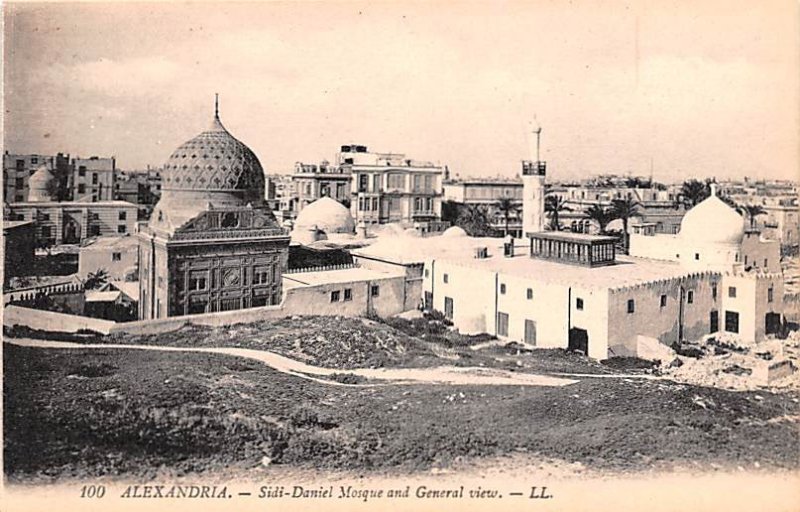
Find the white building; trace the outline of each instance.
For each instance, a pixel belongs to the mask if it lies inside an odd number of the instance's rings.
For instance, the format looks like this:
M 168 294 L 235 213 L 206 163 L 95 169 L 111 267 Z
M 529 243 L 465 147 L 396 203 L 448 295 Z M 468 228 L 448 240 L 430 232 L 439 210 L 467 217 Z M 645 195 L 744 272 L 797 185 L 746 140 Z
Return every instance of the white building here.
M 544 196 L 535 193 L 544 177 L 543 162 L 523 162 L 523 178 L 536 179 L 524 196 L 524 213 L 529 241 L 471 238 L 462 232 L 425 239 L 408 237 L 385 241 L 354 251 L 357 263 L 383 269 L 391 265 L 408 267 L 407 282 L 412 282 L 412 268 L 422 268 L 421 289 L 425 309 L 441 311 L 463 333 L 485 333 L 539 347 L 578 349 L 594 358 L 637 355 L 641 341 L 671 345 L 677 342 L 695 340 L 710 333 L 724 331 L 738 336 L 744 341 L 754 342 L 781 330 L 783 284 L 777 243 L 762 240 L 756 233 L 745 233 L 743 218 L 713 194 L 684 217 L 680 235 L 641 234 L 632 236 L 630 256 L 616 256 L 613 238 L 584 234 L 542 231 L 539 215 Z

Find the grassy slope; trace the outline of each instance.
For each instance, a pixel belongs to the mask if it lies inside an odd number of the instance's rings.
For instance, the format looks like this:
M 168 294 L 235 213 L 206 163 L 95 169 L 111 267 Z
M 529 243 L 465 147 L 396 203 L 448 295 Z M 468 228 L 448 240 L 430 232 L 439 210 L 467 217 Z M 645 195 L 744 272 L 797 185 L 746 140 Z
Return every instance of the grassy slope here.
M 660 382 L 591 378 L 563 388 L 414 385 L 347 388 L 324 385 L 283 375 L 252 361 L 210 354 L 166 353 L 121 350 L 63 351 L 4 346 L 5 472 L 13 479 L 114 474 L 151 478 L 163 465 L 179 473 L 219 469 L 232 465 L 257 465 L 266 454 L 276 463 L 298 466 L 358 469 L 398 467 L 412 471 L 450 462 L 457 457 L 476 457 L 524 451 L 579 462 L 598 469 L 633 470 L 691 464 L 753 467 L 756 461 L 763 468 L 797 468 L 800 454 L 796 424 L 775 419 L 798 414 L 798 403 L 788 395 L 740 393 Z

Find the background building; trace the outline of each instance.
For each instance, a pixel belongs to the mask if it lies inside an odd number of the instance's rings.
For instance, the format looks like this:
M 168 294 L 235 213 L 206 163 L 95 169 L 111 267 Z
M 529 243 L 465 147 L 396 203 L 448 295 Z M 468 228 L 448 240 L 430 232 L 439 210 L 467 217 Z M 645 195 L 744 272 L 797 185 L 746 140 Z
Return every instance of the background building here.
M 42 165 L 29 179 L 29 194 L 31 201 L 12 203 L 8 204 L 8 220 L 25 221 L 33 222 L 35 242 L 37 246 L 43 246 L 65 244 L 77 244 L 89 237 L 108 236 L 117 236 L 134 233 L 137 217 L 137 205 L 122 201 L 101 201 L 89 203 L 69 201 L 55 202 L 50 195 L 55 178 L 46 165 Z
M 43 164 L 51 172 L 55 179 L 51 184 L 52 188 L 50 192 L 54 200 L 68 200 L 72 198 L 72 194 L 70 186 L 72 178 L 72 164 L 69 156 L 61 153 L 54 155 L 24 154 L 10 154 L 7 150 L 3 156 L 3 181 L 5 202 L 23 202 L 28 200 L 29 186 L 29 179 Z
M 427 162 L 413 161 L 402 154 L 380 153 L 369 153 L 366 146 L 354 145 L 344 145 L 337 157 L 337 163 L 352 175 L 351 186 L 351 212 L 357 224 L 381 224 L 397 222 L 424 232 L 438 231 L 444 229 L 441 220 L 441 211 L 443 167 Z
M 114 157 L 103 158 L 95 156 L 87 158 L 76 157 L 73 161 L 73 177 L 72 181 L 73 193 L 73 200 L 92 202 L 113 200 L 116 168 L 116 162 Z
M 506 233 L 506 214 L 503 201 L 509 199 L 508 224 L 508 233 L 515 237 L 522 237 L 522 204 L 523 182 L 518 178 L 511 179 L 491 178 L 468 178 L 448 181 L 443 184 L 443 200 L 453 204 L 469 206 L 473 205 L 485 208 L 490 221 L 490 227 L 500 233 Z
M 294 184 L 294 189 L 297 195 L 293 211 L 300 212 L 304 207 L 322 197 L 328 197 L 337 201 L 349 208 L 351 197 L 351 177 L 350 168 L 332 165 L 328 161 L 324 161 L 319 164 L 305 164 L 301 162 L 296 163 L 294 173 L 291 178 Z

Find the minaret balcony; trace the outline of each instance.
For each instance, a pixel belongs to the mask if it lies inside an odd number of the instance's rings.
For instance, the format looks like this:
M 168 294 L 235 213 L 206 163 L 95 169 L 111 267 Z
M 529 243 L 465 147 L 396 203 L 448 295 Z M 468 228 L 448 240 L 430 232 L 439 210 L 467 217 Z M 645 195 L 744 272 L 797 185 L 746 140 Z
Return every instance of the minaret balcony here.
M 546 162 L 542 161 L 535 161 L 522 160 L 522 176 L 546 176 Z

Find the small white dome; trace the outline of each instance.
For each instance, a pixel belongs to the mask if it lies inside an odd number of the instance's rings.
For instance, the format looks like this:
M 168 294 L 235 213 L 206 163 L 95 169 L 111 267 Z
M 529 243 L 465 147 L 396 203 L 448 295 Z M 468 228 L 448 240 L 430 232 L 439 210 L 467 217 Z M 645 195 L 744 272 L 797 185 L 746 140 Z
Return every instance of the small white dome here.
M 728 244 L 740 244 L 744 235 L 745 226 L 744 218 L 714 194 L 705 199 L 686 213 L 681 221 L 680 236 L 683 240 L 694 242 Z
M 444 231 L 441 236 L 444 237 L 464 237 L 468 236 L 465 230 L 458 226 L 451 226 Z
M 33 202 L 41 202 L 52 201 L 52 197 L 50 191 L 51 184 L 55 178 L 46 165 L 42 165 L 30 176 L 28 184 L 29 184 L 29 192 L 28 201 Z
M 342 204 L 328 197 L 323 197 L 307 205 L 298 215 L 294 224 L 294 231 L 306 231 L 313 227 L 328 234 L 335 233 L 353 233 L 355 230 L 355 224 L 349 210 Z

